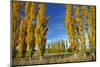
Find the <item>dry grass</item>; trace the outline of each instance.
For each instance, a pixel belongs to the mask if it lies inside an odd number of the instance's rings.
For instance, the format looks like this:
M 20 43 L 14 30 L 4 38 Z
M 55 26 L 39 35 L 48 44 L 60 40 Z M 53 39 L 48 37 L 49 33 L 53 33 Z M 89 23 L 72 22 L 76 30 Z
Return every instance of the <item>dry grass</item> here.
M 31 58 L 30 57 L 20 58 L 14 58 L 13 60 L 13 64 L 16 65 L 27 65 L 34 64 L 32 65 L 37 64 L 44 64 L 57 63 L 63 63 L 67 62 L 65 63 L 70 62 L 74 62 L 87 61 L 95 61 L 96 60 L 95 56 L 92 56 L 91 53 L 87 54 L 88 53 L 83 53 L 79 52 L 81 53 L 67 54 L 52 54 L 48 55 L 50 54 L 46 55 L 44 55 L 41 59 L 39 56 L 35 56 Z

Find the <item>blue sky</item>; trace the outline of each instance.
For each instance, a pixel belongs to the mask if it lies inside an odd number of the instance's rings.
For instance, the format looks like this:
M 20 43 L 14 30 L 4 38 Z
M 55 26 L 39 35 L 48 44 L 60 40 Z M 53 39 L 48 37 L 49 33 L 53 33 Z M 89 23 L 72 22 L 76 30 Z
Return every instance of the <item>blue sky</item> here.
M 65 12 L 66 14 L 65 10 L 66 12 L 65 7 L 66 6 L 62 4 L 58 5 L 60 4 L 49 4 L 51 3 L 47 4 L 46 9 L 47 9 L 46 14 L 46 16 L 50 16 L 50 19 L 47 26 L 48 27 L 48 31 L 46 36 L 47 38 L 47 45 L 49 42 L 53 42 L 56 41 L 60 39 L 67 39 L 68 37 L 67 33 L 66 32 L 65 21 L 64 23 L 65 17 Z

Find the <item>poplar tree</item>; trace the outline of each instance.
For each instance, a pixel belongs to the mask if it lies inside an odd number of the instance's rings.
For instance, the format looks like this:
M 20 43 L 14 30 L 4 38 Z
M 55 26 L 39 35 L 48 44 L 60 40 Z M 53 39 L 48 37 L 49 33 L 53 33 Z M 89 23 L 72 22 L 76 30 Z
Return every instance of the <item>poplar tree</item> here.
M 85 28 L 88 34 L 89 23 L 88 20 L 89 18 L 87 8 L 87 6 L 81 6 L 82 11 L 82 15 L 83 15 L 85 19 L 84 26 L 85 24 Z
M 35 38 L 34 33 L 35 35 L 35 29 L 34 31 L 35 27 L 34 20 L 35 20 L 37 12 L 37 10 L 36 6 L 34 2 L 30 3 L 32 2 L 27 2 L 25 7 L 26 11 L 25 9 L 25 14 L 28 18 L 27 19 L 28 21 L 27 26 L 27 30 L 26 41 L 27 47 L 27 51 L 29 54 L 29 56 L 33 56 L 32 55 L 34 51 L 33 48 L 34 50 L 35 42 Z
M 46 34 L 48 30 L 47 26 L 46 28 L 49 18 L 48 16 L 45 16 L 46 10 L 46 6 L 43 2 L 42 4 L 39 4 L 39 11 L 37 17 L 37 23 L 35 29 L 35 42 L 38 47 L 38 52 L 39 56 L 43 56 L 45 48 L 46 42 Z
M 24 48 L 24 34 L 22 30 L 22 28 L 20 28 L 18 39 L 18 55 L 19 57 L 23 57 L 23 53 L 24 49 L 23 46 Z
M 65 44 L 63 39 L 61 39 L 60 42 L 60 47 L 61 53 L 65 52 Z
M 67 29 L 66 29 L 69 36 L 70 48 L 72 50 L 74 50 L 75 46 L 74 43 L 75 45 L 75 40 L 74 42 L 75 38 L 75 29 L 74 31 L 75 25 L 75 20 L 73 16 L 72 15 L 72 5 L 66 5 L 66 13 L 65 24 Z
M 86 41 L 85 37 L 84 26 L 82 21 L 82 17 L 80 13 L 80 8 L 78 6 L 74 6 L 74 10 L 76 17 L 76 23 L 77 21 L 79 26 L 78 29 L 79 30 L 78 33 L 79 31 L 78 36 L 82 44 L 81 46 L 83 47 L 81 47 L 83 52 L 84 51 L 86 50 Z
M 89 39 L 90 49 L 91 51 L 95 51 L 95 41 L 96 43 L 95 38 L 96 38 L 95 35 L 95 27 L 96 29 L 95 25 L 96 23 L 95 19 L 96 21 L 95 17 L 96 19 L 95 8 L 96 10 L 95 6 L 90 6 L 89 18 L 90 20 L 90 29 L 88 37 Z
M 64 49 L 68 49 L 68 41 L 66 39 L 66 48 Z
M 20 13 L 19 12 L 22 7 L 23 3 L 22 2 L 12 1 L 12 54 L 14 58 L 16 55 L 16 48 L 18 44 L 18 40 L 19 32 L 19 27 L 21 19 Z

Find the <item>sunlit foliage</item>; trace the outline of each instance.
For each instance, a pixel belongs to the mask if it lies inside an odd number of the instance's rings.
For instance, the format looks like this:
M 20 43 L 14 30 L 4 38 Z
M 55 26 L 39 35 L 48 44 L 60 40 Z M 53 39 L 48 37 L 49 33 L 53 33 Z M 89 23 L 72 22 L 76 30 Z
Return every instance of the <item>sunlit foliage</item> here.
M 70 47 L 73 51 L 74 50 L 76 46 L 75 45 L 75 34 L 78 32 L 75 32 L 76 27 L 75 29 L 76 19 L 73 17 L 72 12 L 72 5 L 66 5 L 66 13 L 65 24 L 67 29 L 66 29 L 69 36 Z
M 85 21 L 86 22 L 84 22 L 87 33 L 88 33 L 89 24 L 88 19 L 89 19 L 89 15 L 87 9 L 89 9 L 85 6 L 81 6 L 82 12 L 83 17 L 84 15 Z
M 21 19 L 20 13 L 19 12 L 22 7 L 23 3 L 21 2 L 12 1 L 12 53 L 14 58 L 16 55 L 16 47 L 18 44 L 19 29 L 18 26 L 19 26 Z
M 24 34 L 21 27 L 20 29 L 18 39 L 18 53 L 19 57 L 22 57 L 23 55 L 24 47 L 23 49 L 24 45 Z
M 81 46 L 82 51 L 85 51 L 86 49 L 86 42 L 84 29 L 84 25 L 82 19 L 81 13 L 80 12 L 80 8 L 78 6 L 74 6 L 74 10 L 76 17 L 76 23 L 77 21 L 79 28 L 78 26 L 79 31 L 78 32 L 78 36 L 82 44 L 81 43 L 82 48 Z
M 89 15 L 90 23 L 90 30 L 88 38 L 89 38 L 89 43 L 91 51 L 94 51 L 95 49 L 95 42 L 96 42 L 95 40 L 96 36 L 95 38 L 96 33 L 95 35 L 95 30 L 96 26 L 95 28 L 96 21 L 95 17 L 96 19 L 95 10 L 96 9 L 95 6 L 90 6 L 90 11 Z
M 41 4 L 39 4 L 39 11 L 37 17 L 37 23 L 35 29 L 35 42 L 38 47 L 38 52 L 40 57 L 41 56 L 43 55 L 46 43 L 46 34 L 48 30 L 48 28 L 46 26 L 48 22 L 49 18 L 48 16 L 45 16 L 46 9 L 46 5 L 43 3 Z
M 26 29 L 27 33 L 26 38 L 27 47 L 27 51 L 29 54 L 29 56 L 32 56 L 34 50 L 35 42 L 35 36 L 34 38 L 35 30 L 34 31 L 35 27 L 34 21 L 36 17 L 37 11 L 36 6 L 34 2 L 33 3 L 29 2 L 27 2 L 25 6 L 25 16 L 27 17 L 26 20 L 28 21 L 27 26 L 27 31 Z

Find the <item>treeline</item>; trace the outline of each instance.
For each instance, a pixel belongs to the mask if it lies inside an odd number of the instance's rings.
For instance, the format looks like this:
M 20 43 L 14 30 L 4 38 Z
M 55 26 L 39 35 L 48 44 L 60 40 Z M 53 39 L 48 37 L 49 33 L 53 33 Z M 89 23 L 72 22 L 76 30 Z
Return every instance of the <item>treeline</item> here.
M 81 44 L 81 48 L 83 52 L 86 51 L 86 35 L 87 35 L 89 42 L 90 51 L 95 51 L 95 47 L 96 43 L 95 44 L 96 41 L 95 40 L 96 36 L 95 38 L 95 33 L 96 29 L 95 31 L 96 27 L 95 28 L 96 20 L 96 13 L 95 15 L 96 11 L 94 10 L 96 10 L 95 6 L 88 6 L 82 5 L 84 6 L 80 5 L 79 6 L 77 5 L 66 5 L 66 15 L 65 19 L 66 31 L 68 33 L 69 37 L 70 48 L 72 51 L 77 50 L 79 50 L 79 43 Z M 80 42 L 79 41 L 80 39 Z
M 65 45 L 65 41 L 62 39 L 57 41 L 56 41 L 52 43 L 48 44 L 48 47 L 46 52 L 49 53 L 61 53 L 66 52 L 64 51 L 68 48 L 68 44 L 66 43 Z
M 27 54 L 31 57 L 33 53 L 34 55 L 34 49 L 36 45 L 38 48 L 38 55 L 41 56 L 44 54 L 44 51 L 46 43 L 46 34 L 48 30 L 47 25 L 49 18 L 49 16 L 45 16 L 46 10 L 46 4 L 42 3 L 41 4 L 37 4 L 33 2 L 24 2 L 16 1 L 12 1 L 12 53 L 13 57 L 17 57 L 15 56 L 21 57 L 25 56 Z M 24 11 L 25 16 L 23 18 L 20 11 L 23 9 Z
M 47 53 L 51 54 L 49 53 L 53 54 L 51 53 L 70 53 L 82 51 L 78 48 L 76 48 L 77 50 L 72 51 L 74 50 L 72 50 L 70 45 L 68 45 L 68 40 L 66 40 L 60 39 L 60 40 L 50 43 L 49 42 L 47 49 L 46 47 L 45 55 Z M 80 47 L 80 44 L 78 42 L 78 47 Z M 74 43 L 74 45 L 75 45 L 75 44 Z

